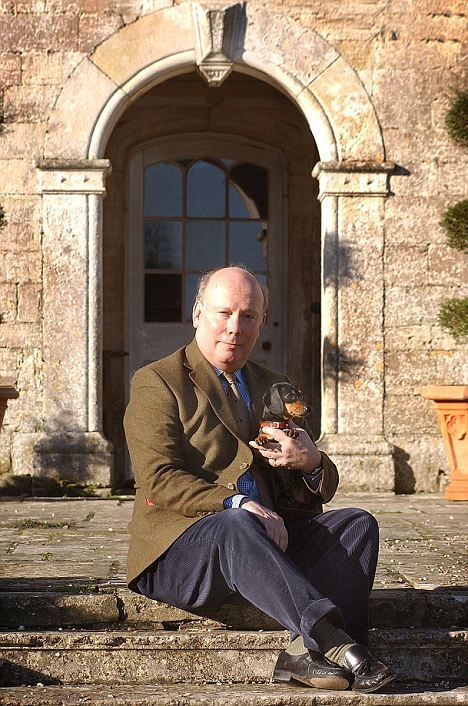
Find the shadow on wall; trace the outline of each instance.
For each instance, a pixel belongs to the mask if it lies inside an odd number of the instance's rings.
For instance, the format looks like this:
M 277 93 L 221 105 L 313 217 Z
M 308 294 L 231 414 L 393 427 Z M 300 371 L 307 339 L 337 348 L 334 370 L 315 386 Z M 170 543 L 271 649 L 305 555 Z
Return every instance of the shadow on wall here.
M 398 446 L 394 446 L 395 482 L 395 494 L 411 494 L 415 492 L 416 482 L 415 476 L 412 468 L 409 464 L 410 457 L 408 453 Z

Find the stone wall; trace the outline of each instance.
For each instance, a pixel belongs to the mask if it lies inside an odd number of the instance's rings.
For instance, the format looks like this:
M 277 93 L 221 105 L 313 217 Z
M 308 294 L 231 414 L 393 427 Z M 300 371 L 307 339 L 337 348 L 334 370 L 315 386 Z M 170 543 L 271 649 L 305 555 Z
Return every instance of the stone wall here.
M 375 255 L 384 274 L 384 403 L 382 412 L 386 439 L 396 447 L 396 489 L 401 492 L 438 490 L 439 477 L 446 469 L 434 413 L 418 391 L 428 383 L 459 383 L 466 379 L 465 349 L 441 329 L 437 322 L 438 306 L 448 297 L 466 295 L 467 259 L 449 249 L 438 221 L 445 209 L 467 195 L 466 152 L 449 138 L 443 124 L 453 90 L 467 85 L 461 56 L 467 16 L 462 0 L 355 0 L 249 1 L 247 9 L 286 12 L 298 26 L 298 31 L 315 30 L 334 47 L 360 78 L 373 103 L 383 135 L 387 159 L 398 163 L 397 174 L 391 178 L 391 195 L 383 201 L 384 247 Z M 7 223 L 0 233 L 0 377 L 15 382 L 21 396 L 9 405 L 0 439 L 0 472 L 5 476 L 32 473 L 32 444 L 44 427 L 44 363 L 45 347 L 43 318 L 44 284 L 59 275 L 61 258 L 68 258 L 65 250 L 52 259 L 44 260 L 41 204 L 35 164 L 42 157 L 49 117 L 66 81 L 81 61 L 106 39 L 144 15 L 178 4 L 163 0 L 0 0 L 0 201 Z M 360 288 L 366 293 L 361 312 L 351 311 L 344 327 L 349 345 L 343 349 L 341 376 L 347 390 L 373 382 L 361 365 L 345 365 L 347 355 L 360 358 L 352 344 L 353 332 L 361 331 L 366 314 L 375 305 L 371 277 Z M 357 276 L 374 264 L 360 260 L 360 232 L 346 234 L 352 253 L 351 263 Z M 289 45 L 290 56 L 301 53 L 300 41 Z M 209 7 L 221 7 L 227 4 L 213 1 Z M 280 31 L 274 22 L 269 32 Z M 373 232 L 365 232 L 367 243 Z

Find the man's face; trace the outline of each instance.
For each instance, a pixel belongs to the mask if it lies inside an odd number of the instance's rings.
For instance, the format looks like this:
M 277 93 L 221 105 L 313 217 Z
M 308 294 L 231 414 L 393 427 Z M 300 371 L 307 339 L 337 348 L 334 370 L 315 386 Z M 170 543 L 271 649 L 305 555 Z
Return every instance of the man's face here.
M 193 324 L 196 329 L 196 340 L 201 351 L 210 363 L 225 372 L 233 372 L 243 367 L 258 338 L 264 321 L 263 306 L 263 295 L 260 287 L 254 278 L 246 272 L 237 268 L 226 268 L 212 275 L 205 289 L 202 302 L 197 301 L 194 306 L 193 315 Z

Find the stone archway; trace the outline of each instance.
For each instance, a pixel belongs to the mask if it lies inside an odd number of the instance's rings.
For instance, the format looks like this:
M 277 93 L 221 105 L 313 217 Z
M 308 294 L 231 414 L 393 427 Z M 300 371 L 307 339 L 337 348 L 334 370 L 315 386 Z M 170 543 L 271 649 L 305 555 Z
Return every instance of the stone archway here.
M 102 203 L 105 175 L 111 165 L 101 157 L 116 122 L 132 101 L 156 84 L 198 66 L 207 79 L 216 82 L 223 72 L 233 69 L 263 79 L 287 94 L 305 115 L 322 159 L 313 171 L 321 186 L 323 265 L 322 300 L 323 391 L 322 445 L 339 460 L 352 458 L 349 481 L 353 488 L 367 488 L 367 470 L 372 468 L 373 490 L 393 489 L 393 467 L 390 448 L 383 436 L 383 324 L 382 320 L 383 278 L 380 254 L 383 246 L 383 200 L 388 194 L 388 176 L 392 166 L 385 161 L 384 143 L 372 102 L 355 72 L 329 43 L 313 31 L 282 13 L 247 5 L 246 16 L 241 10 L 207 11 L 197 5 L 186 3 L 149 14 L 111 36 L 77 66 L 65 85 L 50 117 L 40 169 L 46 255 L 53 260 L 55 247 L 68 231 L 71 246 L 79 249 L 79 262 L 70 260 L 70 278 L 74 291 L 87 291 L 86 302 L 70 297 L 70 306 L 84 330 L 72 352 L 76 363 L 72 380 L 58 359 L 64 353 L 46 345 L 54 388 L 47 391 L 51 416 L 58 419 L 65 408 L 77 420 L 72 429 L 77 454 L 100 457 L 97 466 L 105 468 L 110 454 L 101 434 L 100 327 Z M 351 251 L 366 259 L 365 273 L 350 286 L 339 275 L 340 266 Z M 49 454 L 61 454 L 63 444 L 52 431 L 42 439 L 37 464 L 47 466 Z M 339 376 L 340 358 L 354 356 L 358 360 L 351 375 Z M 45 318 L 55 322 L 60 300 L 50 296 L 45 302 Z M 361 310 L 359 326 L 352 325 Z M 368 311 L 362 311 L 362 302 L 367 301 Z

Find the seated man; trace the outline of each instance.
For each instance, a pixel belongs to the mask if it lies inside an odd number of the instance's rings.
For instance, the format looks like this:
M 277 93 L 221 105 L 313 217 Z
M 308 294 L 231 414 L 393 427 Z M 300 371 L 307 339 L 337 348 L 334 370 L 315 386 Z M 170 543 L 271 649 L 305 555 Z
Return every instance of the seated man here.
M 294 679 L 310 686 L 332 689 L 352 688 L 356 691 L 373 692 L 395 678 L 390 669 L 370 654 L 366 648 L 368 599 L 374 576 L 378 550 L 378 528 L 374 517 L 360 509 L 346 509 L 323 512 L 322 503 L 332 499 L 339 481 L 336 467 L 302 428 L 294 439 L 280 429 L 264 429 L 277 442 L 259 446 L 254 441 L 263 407 L 262 397 L 272 384 L 287 378 L 248 360 L 266 317 L 266 291 L 247 270 L 229 266 L 202 277 L 193 311 L 195 338 L 187 347 L 138 371 L 133 378 L 131 397 L 125 416 L 125 429 L 136 482 L 136 495 L 132 520 L 128 567 L 129 588 L 150 598 L 208 617 L 221 605 L 239 594 L 292 632 L 291 647 L 279 656 L 274 675 L 276 681 Z

